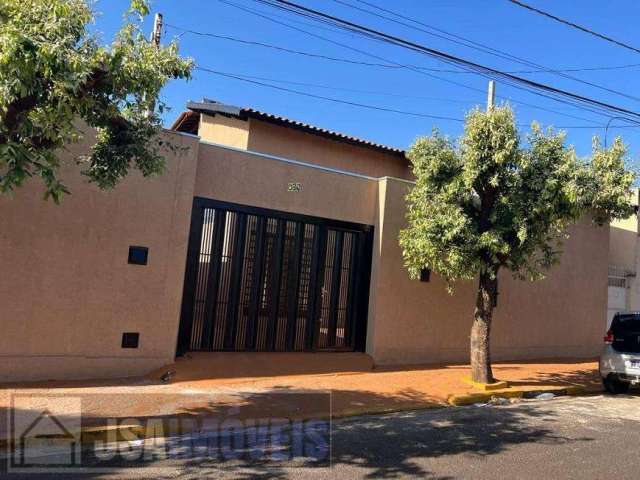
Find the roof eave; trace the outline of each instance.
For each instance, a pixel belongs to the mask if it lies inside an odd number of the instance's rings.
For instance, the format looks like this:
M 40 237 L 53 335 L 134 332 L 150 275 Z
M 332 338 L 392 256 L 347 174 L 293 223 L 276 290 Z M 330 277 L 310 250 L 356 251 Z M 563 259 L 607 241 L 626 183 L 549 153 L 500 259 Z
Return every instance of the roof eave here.
M 193 112 L 202 113 L 213 115 L 219 114 L 224 116 L 228 116 L 244 120 L 251 118 L 300 131 L 358 147 L 365 148 L 390 155 L 396 156 L 406 159 L 406 154 L 404 150 L 372 142 L 297 121 L 252 109 L 248 108 L 242 108 L 205 99 L 205 101 L 199 102 L 191 101 L 187 102 L 187 108 Z M 179 118 L 174 125 L 178 123 Z

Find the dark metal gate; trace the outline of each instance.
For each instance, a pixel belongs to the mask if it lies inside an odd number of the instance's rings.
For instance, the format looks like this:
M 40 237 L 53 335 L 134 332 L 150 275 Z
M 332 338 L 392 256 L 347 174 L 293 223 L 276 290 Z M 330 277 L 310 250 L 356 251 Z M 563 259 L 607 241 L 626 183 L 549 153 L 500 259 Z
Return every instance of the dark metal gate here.
M 192 216 L 178 346 L 178 355 L 191 350 L 228 351 L 255 351 L 364 350 L 371 260 L 373 227 L 226 203 L 195 197 Z

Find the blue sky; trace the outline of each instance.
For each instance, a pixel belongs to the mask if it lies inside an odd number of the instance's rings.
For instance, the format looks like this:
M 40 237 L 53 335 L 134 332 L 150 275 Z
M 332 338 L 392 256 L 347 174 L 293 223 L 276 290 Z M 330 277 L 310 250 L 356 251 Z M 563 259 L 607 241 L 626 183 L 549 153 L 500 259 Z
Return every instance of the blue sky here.
M 408 69 L 357 65 L 301 56 L 226 40 L 197 36 L 167 26 L 163 33 L 163 43 L 179 36 L 181 54 L 192 57 L 198 65 L 214 70 L 269 79 L 259 81 L 318 95 L 359 103 L 435 116 L 463 118 L 465 111 L 486 101 L 487 78 L 467 73 L 431 72 L 427 75 Z M 635 111 L 640 111 L 640 91 L 637 87 L 640 70 L 640 55 L 527 11 L 504 0 L 369 0 L 374 3 L 443 30 L 550 68 L 581 68 L 639 65 L 615 70 L 572 72 L 568 75 L 638 98 L 633 99 L 545 72 L 519 75 Z M 456 138 L 461 132 L 462 123 L 365 109 L 302 96 L 195 70 L 191 82 L 174 81 L 164 89 L 163 98 L 173 108 L 164 118 L 169 125 L 183 109 L 187 101 L 207 97 L 235 105 L 251 107 L 389 145 L 407 148 L 417 136 L 427 134 L 435 127 Z M 215 0 L 155 0 L 151 8 L 164 14 L 166 24 L 328 56 L 373 63 L 381 61 L 282 25 Z M 497 82 L 498 102 L 509 99 L 515 109 L 519 123 L 528 124 L 534 119 L 544 125 L 565 126 L 593 126 L 585 129 L 567 128 L 568 142 L 574 145 L 581 156 L 590 153 L 592 135 L 603 135 L 607 117 L 549 100 Z M 640 16 L 640 2 L 588 0 L 575 1 L 527 0 L 530 4 L 639 47 L 637 20 Z M 302 4 L 496 68 L 506 70 L 526 70 L 530 67 L 500 58 L 357 11 L 331 0 L 297 0 Z M 279 21 L 364 51 L 393 63 L 439 69 L 452 69 L 449 65 L 419 54 L 346 33 L 277 11 L 250 0 L 227 0 L 233 3 L 269 16 Z M 105 42 L 110 41 L 119 26 L 128 2 L 124 0 L 97 0 L 95 9 L 100 13 L 95 27 Z M 636 158 L 640 145 L 640 128 L 612 128 L 609 132 L 609 141 L 619 133 L 630 147 L 630 155 Z M 152 18 L 145 20 L 145 31 L 150 32 Z M 613 120 L 612 125 L 621 125 L 625 122 Z M 295 83 L 321 85 L 315 87 Z

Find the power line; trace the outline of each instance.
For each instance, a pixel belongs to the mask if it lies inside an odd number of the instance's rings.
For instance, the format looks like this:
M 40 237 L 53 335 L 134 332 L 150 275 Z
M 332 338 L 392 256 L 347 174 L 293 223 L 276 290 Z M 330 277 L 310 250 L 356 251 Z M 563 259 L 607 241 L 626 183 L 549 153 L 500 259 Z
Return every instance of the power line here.
M 568 26 L 574 28 L 601 39 L 637 53 L 640 53 L 640 49 L 606 35 L 600 33 L 593 30 L 570 21 L 556 16 L 552 14 L 529 5 L 517 0 L 506 0 L 513 4 L 533 12 L 541 15 Z
M 208 32 L 197 31 L 169 24 L 165 24 L 165 26 L 188 33 L 201 36 L 233 41 L 238 43 L 269 48 L 290 53 L 297 54 L 309 57 L 368 66 L 376 66 L 401 69 L 405 67 L 398 65 L 364 62 L 312 53 L 295 50 L 262 42 L 251 41 L 228 36 L 215 34 Z M 432 97 L 425 97 L 394 94 L 390 94 L 386 92 L 377 92 L 349 89 L 338 87 L 330 87 L 299 82 L 290 82 L 279 80 L 275 80 L 262 77 L 254 77 L 257 79 L 287 83 L 295 85 L 311 86 L 318 88 L 330 88 L 338 90 L 349 91 L 360 93 L 370 93 L 391 96 L 399 96 L 407 98 L 427 99 L 432 100 L 447 101 L 457 103 L 472 103 L 476 100 L 471 100 L 435 99 Z M 535 109 L 589 122 L 589 119 L 528 103 L 507 97 L 502 97 L 507 100 Z M 427 70 L 439 71 L 441 72 L 446 70 L 440 69 L 431 69 L 424 67 L 411 66 L 411 67 Z M 464 73 L 468 73 L 455 70 L 449 70 L 449 72 Z M 482 90 L 469 87 L 478 92 L 484 93 Z
M 636 68 L 640 67 L 640 64 L 626 64 L 622 65 L 605 66 L 585 67 L 570 67 L 552 68 L 553 71 L 558 72 L 578 72 L 601 71 L 622 70 L 620 69 Z M 543 69 L 533 69 L 531 70 L 513 70 L 507 72 L 509 73 L 548 73 L 548 71 Z
M 261 3 L 267 4 L 283 10 L 310 18 L 319 18 L 323 21 L 330 21 L 334 24 L 367 37 L 376 39 L 381 41 L 436 58 L 459 67 L 472 70 L 490 78 L 503 80 L 512 84 L 523 85 L 533 93 L 544 96 L 552 95 L 557 101 L 556 95 L 584 104 L 618 114 L 626 115 L 627 120 L 636 123 L 640 122 L 640 114 L 633 111 L 584 96 L 511 74 L 464 59 L 460 57 L 407 40 L 328 14 L 285 0 L 255 0 Z
M 172 28 L 191 34 L 196 35 L 231 41 L 247 45 L 258 46 L 298 55 L 344 63 L 347 63 L 359 65 L 380 67 L 389 68 L 401 68 L 394 65 L 366 62 L 337 57 L 330 56 L 297 50 L 262 42 L 241 39 L 234 37 L 193 30 L 173 25 L 168 24 L 165 26 Z
M 323 100 L 335 103 L 344 104 L 361 108 L 386 112 L 433 119 L 460 122 L 464 122 L 463 119 L 444 116 L 433 115 L 401 110 L 356 102 L 313 94 L 266 83 L 241 77 L 237 75 L 197 66 L 196 69 L 202 71 L 218 75 L 261 86 L 299 95 Z
M 243 44 L 256 46 L 281 51 L 286 53 L 316 58 L 343 63 L 391 69 L 400 69 L 404 68 L 403 66 L 391 64 L 359 61 L 342 57 L 329 56 L 306 51 L 293 49 L 265 42 L 254 41 L 226 35 L 215 34 L 210 32 L 205 32 L 183 27 L 176 25 L 165 23 L 165 27 L 174 29 L 181 32 L 193 35 L 213 38 Z M 579 67 L 566 67 L 554 68 L 553 71 L 558 72 L 608 71 L 635 68 L 640 67 L 640 63 L 636 64 L 631 64 L 607 66 Z M 465 74 L 476 74 L 473 72 L 451 69 L 429 67 L 413 65 L 411 66 L 415 68 L 426 71 L 440 73 Z M 506 73 L 518 74 L 525 73 L 549 73 L 548 69 L 531 69 L 529 70 L 510 70 Z M 313 26 L 302 22 L 299 22 L 309 26 Z
M 362 50 L 353 47 L 304 30 L 272 19 L 263 14 L 255 12 L 233 3 L 227 0 L 219 0 L 220 2 L 232 5 L 242 10 L 250 12 L 274 22 L 292 29 L 323 40 L 328 42 L 365 55 L 374 58 L 387 61 L 399 66 L 433 78 L 484 94 L 484 90 L 464 84 L 459 82 L 423 72 L 409 65 L 393 62 L 389 60 Z M 259 3 L 267 4 L 273 7 L 312 19 L 317 18 L 312 15 L 289 8 L 264 0 L 253 0 Z M 381 40 L 375 36 L 369 33 L 364 33 L 356 29 L 334 22 L 336 25 L 340 26 L 347 31 L 360 34 L 375 40 Z M 569 104 L 569 102 L 547 95 L 538 92 L 536 94 L 562 103 Z M 587 109 L 594 113 L 605 114 L 591 109 Z M 328 21 L 324 19 L 320 19 L 324 24 Z M 467 69 L 468 72 L 478 73 L 471 70 Z M 444 62 L 459 66 L 452 62 L 448 62 Z M 522 89 L 522 87 L 515 86 L 513 87 Z M 523 102 L 519 102 L 523 104 L 530 105 Z
M 455 103 L 467 105 L 472 104 L 480 104 L 485 100 L 475 99 L 467 99 L 463 100 L 457 99 L 434 97 L 411 95 L 382 91 L 356 89 L 330 85 L 305 82 L 287 80 L 232 72 L 219 72 L 244 78 L 252 79 L 284 84 L 331 90 L 365 94 L 368 95 L 375 95 L 402 98 L 443 102 L 451 103 Z
M 225 72 L 196 65 L 195 69 L 203 72 L 220 76 L 256 85 L 298 95 L 341 104 L 367 109 L 409 116 L 464 123 L 465 119 L 453 117 L 432 115 L 419 112 L 407 111 L 384 106 L 367 104 L 331 97 L 323 96 L 271 84 L 255 80 L 260 79 L 276 82 L 293 83 L 301 85 L 317 86 L 319 85 L 307 84 L 300 82 L 289 82 L 280 80 L 229 72 Z M 561 125 L 554 127 L 558 129 L 602 129 L 607 128 L 605 125 Z M 640 127 L 640 125 L 632 125 L 614 126 L 608 125 L 608 128 L 636 128 Z M 516 126 L 527 128 L 531 125 L 521 123 Z
M 303 26 L 326 31 L 333 33 L 336 33 L 344 35 L 350 35 L 350 33 L 335 27 L 324 26 L 301 20 L 294 20 L 293 22 Z M 288 18 L 283 15 L 272 14 L 274 17 L 289 20 L 287 21 L 292 21 L 292 19 Z
M 262 12 L 253 10 L 226 0 L 218 0 L 221 2 L 239 9 L 243 11 L 260 17 L 268 20 L 272 22 L 325 41 L 376 59 L 392 63 L 397 66 L 408 69 L 427 76 L 484 94 L 484 90 L 477 88 L 458 82 L 423 72 L 409 65 L 404 65 L 353 47 L 327 38 L 322 36 L 274 19 Z M 533 91 L 534 94 L 568 105 L 581 108 L 610 118 L 610 113 L 604 113 L 607 111 L 600 111 L 559 98 L 538 92 Z M 547 111 L 561 115 L 586 121 L 592 121 L 578 116 L 568 114 L 551 109 L 537 106 L 517 99 L 509 99 L 517 103 L 541 110 Z M 511 85 L 517 88 L 523 89 L 522 87 L 515 85 Z M 315 18 L 310 16 L 307 15 L 308 18 Z
M 593 82 L 584 80 L 533 62 L 509 53 L 446 31 L 420 21 L 407 17 L 392 10 L 381 7 L 373 3 L 363 0 L 355 0 L 360 3 L 376 9 L 412 23 L 427 28 L 421 28 L 406 22 L 398 20 L 352 4 L 344 0 L 333 0 L 334 2 L 385 20 L 440 38 L 504 59 L 537 68 L 546 73 L 554 74 L 570 80 L 609 92 L 619 96 L 640 102 L 640 98 Z M 435 34 L 433 31 L 440 32 Z
M 387 62 L 396 67 L 410 70 L 420 74 L 462 87 L 474 91 L 479 92 L 484 94 L 484 90 L 474 87 L 465 84 L 457 81 L 448 79 L 431 74 L 411 65 L 396 62 L 366 51 L 354 47 L 331 39 L 272 18 L 260 11 L 256 11 L 228 0 L 217 0 L 220 2 L 234 7 L 245 12 L 252 14 L 288 28 L 305 34 L 332 44 L 360 54 L 368 57 Z M 315 18 L 308 15 L 304 15 L 309 18 Z M 327 23 L 326 19 L 323 23 Z
M 226 72 L 216 71 L 216 73 L 249 79 L 258 80 L 289 85 L 301 86 L 315 88 L 337 91 L 341 91 L 369 95 L 375 95 L 402 98 L 451 103 L 467 105 L 474 104 L 478 105 L 483 103 L 485 99 L 463 99 L 465 100 L 446 98 L 402 94 L 385 91 L 366 90 L 349 88 L 332 85 L 321 84 L 306 82 L 287 80 L 270 77 L 259 76 L 233 72 Z M 566 126 L 557 128 L 604 128 L 603 125 L 597 124 L 592 126 Z M 553 113 L 563 114 L 563 112 L 559 112 L 552 110 L 547 110 Z M 589 121 L 580 117 L 573 118 Z M 533 105 L 530 108 L 540 108 Z
M 242 11 L 258 16 L 267 20 L 324 41 L 375 59 L 387 62 L 401 68 L 404 68 L 429 77 L 467 89 L 485 94 L 484 90 L 459 82 L 425 72 L 411 65 L 402 64 L 354 47 L 328 38 L 272 18 L 268 15 L 237 4 L 228 0 L 217 0 L 220 2 L 234 7 Z M 610 118 L 611 114 L 608 112 L 599 110 L 574 103 L 554 96 L 534 91 L 532 93 L 545 98 L 551 99 L 557 102 L 579 108 Z M 593 121 L 584 118 L 531 104 L 517 99 L 508 99 L 514 102 L 534 108 L 585 121 Z M 515 88 L 526 90 L 525 88 L 515 85 L 511 85 Z M 305 17 L 314 18 L 308 15 Z
M 237 4 L 228 0 L 217 0 L 220 2 L 268 20 L 272 22 L 286 27 L 332 44 L 355 52 L 365 56 L 386 62 L 398 68 L 408 69 L 427 76 L 460 86 L 464 88 L 484 93 L 483 90 L 453 80 L 449 80 L 423 71 L 420 68 L 386 59 L 380 56 L 331 39 L 286 23 L 281 21 L 276 20 L 265 14 Z M 305 16 L 312 18 L 308 15 Z

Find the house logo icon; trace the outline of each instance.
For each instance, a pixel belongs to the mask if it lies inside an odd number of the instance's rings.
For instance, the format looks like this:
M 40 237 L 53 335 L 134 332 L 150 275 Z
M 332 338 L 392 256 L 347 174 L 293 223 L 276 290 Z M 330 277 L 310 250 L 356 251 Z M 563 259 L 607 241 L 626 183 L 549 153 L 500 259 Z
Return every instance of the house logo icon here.
M 81 462 L 80 421 L 80 399 L 53 397 L 49 399 L 41 397 L 37 398 L 15 399 L 10 413 L 13 438 L 12 468 L 55 467 L 68 467 L 79 466 Z M 57 413 L 54 407 L 65 412 Z M 63 408 L 59 407 L 62 402 Z

